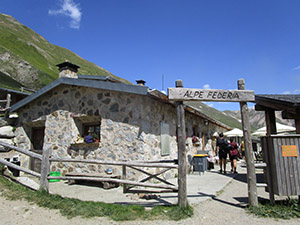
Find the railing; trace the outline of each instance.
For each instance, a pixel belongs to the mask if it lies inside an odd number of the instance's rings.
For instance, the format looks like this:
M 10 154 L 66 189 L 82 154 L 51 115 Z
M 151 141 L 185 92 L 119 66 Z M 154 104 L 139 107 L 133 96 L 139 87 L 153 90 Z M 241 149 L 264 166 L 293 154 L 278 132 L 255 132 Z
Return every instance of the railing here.
M 7 94 L 6 100 L 0 100 L 0 112 L 5 114 L 5 117 L 8 117 L 10 109 L 11 97 L 11 95 L 9 94 Z M 5 103 L 5 107 L 3 104 L 1 103 Z
M 127 192 L 177 192 L 179 187 L 159 177 L 158 176 L 172 169 L 178 169 L 178 165 L 174 165 L 175 160 L 165 161 L 150 161 L 146 162 L 132 161 L 128 162 L 128 161 L 119 162 L 115 161 L 106 161 L 86 159 L 55 158 L 50 158 L 49 155 L 50 149 L 50 145 L 45 144 L 45 147 L 43 151 L 43 155 L 38 154 L 33 152 L 22 149 L 0 141 L 0 145 L 4 146 L 29 156 L 35 158 L 42 160 L 41 169 L 41 173 L 36 172 L 14 164 L 0 158 L 0 163 L 8 166 L 14 169 L 24 172 L 40 178 L 40 188 L 45 190 L 49 192 L 49 179 L 70 180 L 79 180 L 101 182 L 111 182 L 116 183 L 123 184 L 123 189 L 124 193 Z M 101 177 L 97 176 L 93 177 L 86 175 L 82 174 L 79 176 L 49 176 L 50 170 L 50 166 L 51 162 L 71 162 L 92 164 L 96 164 L 118 166 L 122 166 L 122 179 L 106 177 Z M 127 180 L 126 171 L 127 167 L 136 170 L 145 174 L 148 176 L 140 181 L 135 181 Z M 151 168 L 163 168 L 159 173 L 152 174 L 142 169 L 140 169 L 144 167 Z M 159 188 L 163 190 L 129 190 L 136 186 L 155 188 Z M 145 183 L 151 179 L 155 179 L 162 183 Z

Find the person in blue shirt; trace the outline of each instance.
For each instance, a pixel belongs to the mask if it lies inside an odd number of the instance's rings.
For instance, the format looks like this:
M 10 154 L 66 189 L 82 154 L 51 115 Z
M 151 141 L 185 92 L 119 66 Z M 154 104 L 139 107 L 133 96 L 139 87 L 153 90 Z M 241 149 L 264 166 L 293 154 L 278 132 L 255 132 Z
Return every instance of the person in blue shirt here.
M 85 143 L 92 143 L 93 141 L 93 136 L 90 132 L 85 138 L 85 140 L 84 138 Z

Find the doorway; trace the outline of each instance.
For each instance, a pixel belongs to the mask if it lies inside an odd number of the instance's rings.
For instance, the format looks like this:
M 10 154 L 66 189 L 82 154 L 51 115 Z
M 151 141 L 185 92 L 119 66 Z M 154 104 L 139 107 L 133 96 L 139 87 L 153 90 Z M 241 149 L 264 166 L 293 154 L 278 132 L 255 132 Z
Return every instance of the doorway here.
M 32 127 L 31 138 L 32 147 L 32 151 L 38 154 L 42 154 L 44 142 L 45 127 Z M 30 160 L 30 169 L 36 172 L 39 172 L 40 174 L 41 168 L 41 160 L 31 157 Z

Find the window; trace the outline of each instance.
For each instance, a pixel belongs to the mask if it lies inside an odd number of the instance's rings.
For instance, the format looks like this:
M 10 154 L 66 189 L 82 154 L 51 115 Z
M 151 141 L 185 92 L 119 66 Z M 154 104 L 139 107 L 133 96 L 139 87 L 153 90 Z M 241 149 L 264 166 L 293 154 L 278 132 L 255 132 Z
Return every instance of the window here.
M 72 116 L 73 118 L 78 131 L 78 137 L 76 141 L 75 139 L 75 144 L 85 143 L 85 142 L 85 137 L 90 134 L 93 137 L 90 137 L 88 142 L 86 142 L 87 143 L 96 142 L 100 142 L 101 134 L 101 117 L 99 116 L 81 116 L 74 113 Z
M 94 142 L 99 142 L 100 140 L 100 123 L 90 123 L 86 124 L 83 124 L 83 130 L 82 128 L 83 132 L 82 134 L 84 137 L 87 136 L 89 133 L 93 138 Z

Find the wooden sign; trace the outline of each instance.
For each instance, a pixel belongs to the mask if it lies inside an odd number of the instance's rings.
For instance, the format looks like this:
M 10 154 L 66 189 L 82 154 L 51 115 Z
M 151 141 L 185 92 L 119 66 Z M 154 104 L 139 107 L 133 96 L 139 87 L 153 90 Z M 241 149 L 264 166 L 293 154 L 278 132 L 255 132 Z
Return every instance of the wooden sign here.
M 283 145 L 281 146 L 282 150 L 282 156 L 285 157 L 298 157 L 297 146 L 295 145 Z
M 169 100 L 182 101 L 192 100 L 203 101 L 208 101 L 229 102 L 254 102 L 255 98 L 254 91 L 242 90 L 229 90 L 207 89 L 200 89 L 178 88 L 168 88 L 168 94 Z

